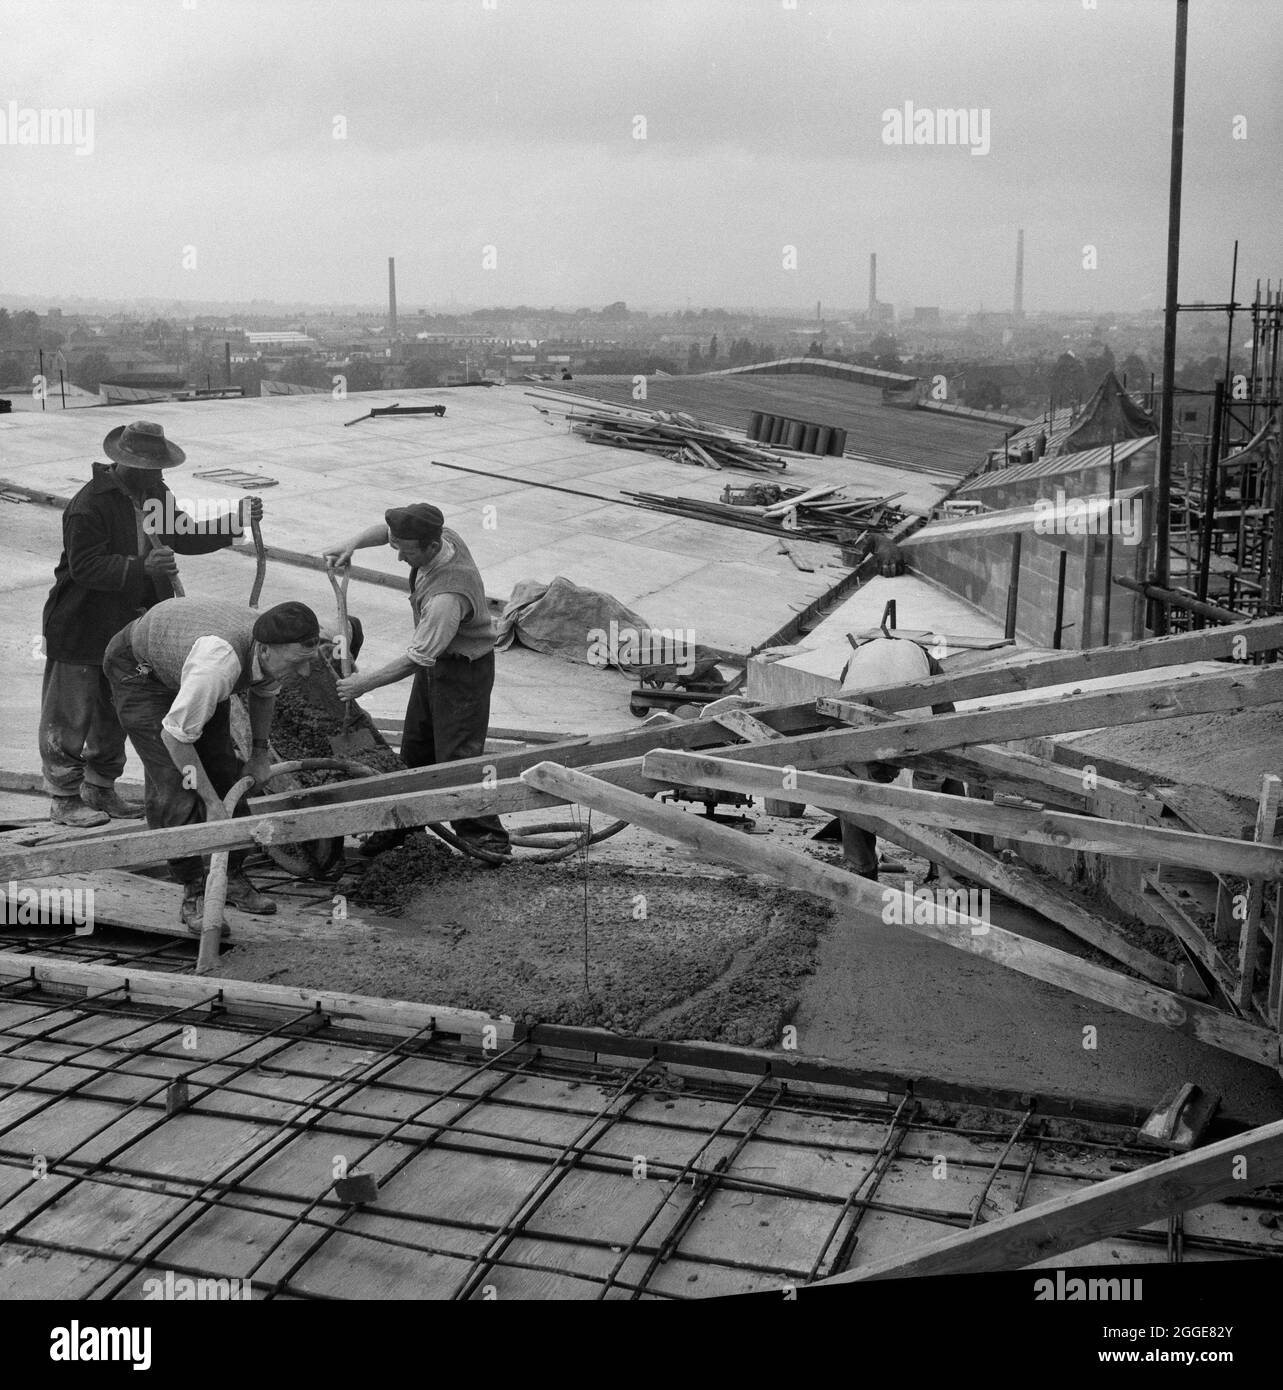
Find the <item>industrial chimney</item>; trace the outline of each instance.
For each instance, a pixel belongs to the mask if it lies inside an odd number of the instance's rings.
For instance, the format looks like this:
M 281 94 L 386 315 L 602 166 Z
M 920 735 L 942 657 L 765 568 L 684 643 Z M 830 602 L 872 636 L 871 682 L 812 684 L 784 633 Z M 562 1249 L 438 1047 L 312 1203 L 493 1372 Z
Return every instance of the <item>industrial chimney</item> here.
M 876 253 L 870 253 L 869 283 L 869 294 L 868 313 L 870 318 L 876 317 L 877 309 L 877 258 Z
M 397 315 L 395 269 L 395 261 L 393 257 L 388 257 L 388 332 L 390 345 L 394 346 L 397 330 Z
M 1023 230 L 1018 228 L 1014 301 L 1014 317 L 1018 320 L 1023 318 L 1023 277 L 1024 235 Z

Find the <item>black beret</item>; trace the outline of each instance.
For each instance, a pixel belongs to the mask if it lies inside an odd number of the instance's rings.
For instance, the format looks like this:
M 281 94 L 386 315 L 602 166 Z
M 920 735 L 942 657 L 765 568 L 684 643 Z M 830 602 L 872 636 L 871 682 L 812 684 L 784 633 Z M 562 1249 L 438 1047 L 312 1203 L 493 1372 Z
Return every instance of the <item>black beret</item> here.
M 444 514 L 435 506 L 425 503 L 415 503 L 406 507 L 390 509 L 384 515 L 391 536 L 431 541 L 438 539 L 441 535 L 444 524 Z
M 256 620 L 252 632 L 253 640 L 271 645 L 315 642 L 319 637 L 319 622 L 313 610 L 300 602 L 289 601 L 277 605 L 261 614 Z

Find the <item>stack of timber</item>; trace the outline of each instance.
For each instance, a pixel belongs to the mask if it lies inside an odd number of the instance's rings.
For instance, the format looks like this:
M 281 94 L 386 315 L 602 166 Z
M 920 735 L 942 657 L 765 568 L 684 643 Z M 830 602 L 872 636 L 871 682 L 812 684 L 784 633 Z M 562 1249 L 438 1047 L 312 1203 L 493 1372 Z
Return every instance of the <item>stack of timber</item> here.
M 891 504 L 902 494 L 865 498 L 849 498 L 835 486 L 818 486 L 808 489 L 778 488 L 779 498 L 768 506 L 719 503 L 679 496 L 634 492 L 623 492 L 639 506 L 688 519 L 704 520 L 772 535 L 786 534 L 798 539 L 849 547 L 866 533 L 888 531 L 904 522 L 907 515 Z

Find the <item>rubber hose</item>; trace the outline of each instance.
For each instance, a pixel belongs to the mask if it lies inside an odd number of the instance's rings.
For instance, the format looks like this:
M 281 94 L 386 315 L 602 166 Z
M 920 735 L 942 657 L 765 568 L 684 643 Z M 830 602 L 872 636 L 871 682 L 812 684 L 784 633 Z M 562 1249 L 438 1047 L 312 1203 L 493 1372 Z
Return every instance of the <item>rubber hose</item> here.
M 564 859 L 593 843 L 597 843 L 620 832 L 629 824 L 625 821 L 615 821 L 596 833 L 585 834 L 583 827 L 572 825 L 566 827 L 577 832 L 575 839 L 568 845 L 560 849 L 522 856 L 522 863 L 550 863 Z M 496 854 L 476 848 L 464 842 L 442 823 L 429 823 L 426 827 L 452 847 L 483 862 L 497 864 L 512 862 L 511 856 Z M 520 838 L 513 836 L 512 843 L 520 843 Z

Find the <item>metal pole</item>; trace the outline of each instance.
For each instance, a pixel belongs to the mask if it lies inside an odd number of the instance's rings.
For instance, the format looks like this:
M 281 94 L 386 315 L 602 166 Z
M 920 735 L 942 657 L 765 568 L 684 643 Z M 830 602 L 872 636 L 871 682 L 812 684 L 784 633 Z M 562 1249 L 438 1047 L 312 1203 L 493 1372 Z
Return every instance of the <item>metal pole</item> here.
M 1199 601 L 1206 601 L 1209 587 L 1210 565 L 1215 529 L 1215 511 L 1218 493 L 1218 472 L 1226 382 L 1218 380 L 1215 384 L 1212 425 L 1203 495 L 1203 515 L 1201 533 L 1200 565 L 1196 591 Z M 1203 627 L 1201 615 L 1197 627 Z
M 1054 649 L 1061 649 L 1061 644 L 1064 610 L 1068 553 L 1067 549 L 1061 549 L 1059 555 L 1057 587 L 1057 596 L 1052 645 Z
M 1185 82 L 1187 40 L 1188 0 L 1176 0 L 1176 21 L 1169 198 L 1169 215 L 1162 399 L 1161 403 L 1155 529 L 1155 552 L 1152 558 L 1153 581 L 1160 589 L 1168 586 L 1170 571 L 1170 506 L 1174 376 L 1177 331 L 1181 193 L 1183 152 Z M 1154 611 L 1154 633 L 1161 636 L 1168 631 L 1168 614 L 1160 604 Z
M 1115 441 L 1111 438 L 1109 468 L 1109 497 L 1107 517 L 1106 564 L 1102 619 L 1103 637 L 1102 645 L 1109 646 L 1111 642 L 1110 630 L 1112 586 L 1109 581 L 1113 573 L 1114 540 L 1113 509 L 1115 500 L 1116 480 Z
M 1016 622 L 1023 535 L 1017 530 L 1012 538 L 1010 569 L 1006 611 L 1005 636 L 1008 640 L 1014 639 L 1016 632 Z

